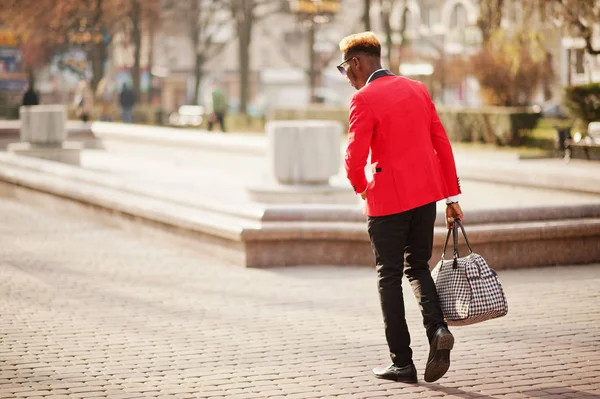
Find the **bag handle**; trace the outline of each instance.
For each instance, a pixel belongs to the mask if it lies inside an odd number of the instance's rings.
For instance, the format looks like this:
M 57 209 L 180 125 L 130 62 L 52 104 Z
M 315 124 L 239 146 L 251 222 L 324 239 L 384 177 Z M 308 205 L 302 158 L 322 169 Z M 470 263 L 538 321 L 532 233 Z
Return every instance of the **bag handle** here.
M 453 234 L 453 238 L 454 244 L 456 244 L 456 240 L 457 241 L 455 236 L 456 232 L 456 226 L 454 222 L 449 229 L 447 234 L 443 248 L 441 259 L 444 260 L 447 247 L 450 236 L 450 234 Z M 457 245 L 455 245 L 455 248 L 454 252 L 455 256 L 458 252 L 457 249 Z
M 469 250 L 469 253 L 472 254 L 473 252 L 472 248 L 471 247 L 462 221 L 458 220 L 455 220 L 455 224 L 457 224 L 460 228 L 462 232 L 467 246 Z
M 468 248 L 472 255 L 473 251 L 468 240 L 466 232 L 462 223 L 459 219 L 455 219 L 448 231 L 445 242 L 443 247 L 443 251 L 441 259 L 444 260 L 450 235 L 452 232 L 453 238 L 454 249 L 453 256 L 453 269 L 457 268 L 458 258 L 459 258 L 458 243 L 458 228 L 460 227 L 461 230 Z

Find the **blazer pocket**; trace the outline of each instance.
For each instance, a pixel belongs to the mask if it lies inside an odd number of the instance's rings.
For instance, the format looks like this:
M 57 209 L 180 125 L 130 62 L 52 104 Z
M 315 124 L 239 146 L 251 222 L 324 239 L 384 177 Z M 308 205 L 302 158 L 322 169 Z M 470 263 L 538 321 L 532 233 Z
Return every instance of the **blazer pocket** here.
M 390 201 L 389 194 L 390 193 L 386 193 L 386 187 L 388 187 L 388 190 L 393 187 L 393 178 L 390 174 L 386 175 L 382 173 L 374 173 L 373 178 L 371 182 L 369 182 L 369 188 L 367 192 L 367 201 L 370 207 L 374 208 L 378 208 Z

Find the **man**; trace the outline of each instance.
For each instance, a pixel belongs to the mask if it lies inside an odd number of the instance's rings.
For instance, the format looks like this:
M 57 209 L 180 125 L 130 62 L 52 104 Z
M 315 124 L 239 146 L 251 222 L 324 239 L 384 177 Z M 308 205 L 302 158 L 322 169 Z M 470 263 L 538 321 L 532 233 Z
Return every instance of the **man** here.
M 348 178 L 356 193 L 365 199 L 365 212 L 368 217 L 368 230 L 376 262 L 378 285 L 385 326 L 385 333 L 392 361 L 390 366 L 372 369 L 376 377 L 411 383 L 417 383 L 417 372 L 413 363 L 409 332 L 407 327 L 401 282 L 404 272 L 410 282 L 420 307 L 430 345 L 429 355 L 424 374 L 425 381 L 432 382 L 442 377 L 450 367 L 450 352 L 455 340 L 447 327 L 438 300 L 436 289 L 430 273 L 428 262 L 432 254 L 434 224 L 436 216 L 436 202 L 445 198 L 447 204 L 446 215 L 448 228 L 454 219 L 463 219 L 458 200 L 460 189 L 451 146 L 426 88 L 422 83 L 397 76 L 381 67 L 381 44 L 371 31 L 346 37 L 340 43 L 343 60 L 338 69 L 358 91 L 351 97 L 348 144 L 345 159 L 345 167 Z M 370 151 L 373 180 L 368 182 L 365 175 L 365 167 Z
M 225 95 L 221 89 L 215 84 L 213 84 L 210 97 L 207 102 L 210 108 L 208 123 L 208 130 L 212 131 L 214 123 L 218 122 L 220 126 L 222 132 L 225 132 L 225 117 L 227 110 L 228 106 L 227 101 Z
M 89 84 L 87 80 L 82 78 L 79 83 L 76 89 L 74 100 L 74 104 L 77 108 L 77 114 L 80 119 L 84 122 L 88 122 L 91 118 L 94 107 L 94 97 Z
M 133 123 L 133 110 L 135 103 L 135 95 L 132 89 L 125 83 L 122 88 L 120 95 L 120 103 L 122 110 L 122 123 Z
M 39 97 L 35 91 L 34 88 L 34 81 L 30 80 L 28 84 L 28 88 L 27 90 L 24 94 L 22 101 L 22 105 L 25 106 L 32 106 L 39 105 Z

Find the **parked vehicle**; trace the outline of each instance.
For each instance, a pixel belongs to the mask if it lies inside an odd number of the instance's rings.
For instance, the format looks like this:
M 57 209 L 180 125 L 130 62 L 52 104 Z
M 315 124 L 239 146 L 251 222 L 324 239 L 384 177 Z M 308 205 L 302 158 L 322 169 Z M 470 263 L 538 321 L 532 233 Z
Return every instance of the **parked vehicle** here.
M 202 124 L 205 114 L 205 107 L 198 105 L 181 105 L 177 112 L 172 112 L 169 116 L 169 124 L 173 126 L 184 127 L 198 127 Z

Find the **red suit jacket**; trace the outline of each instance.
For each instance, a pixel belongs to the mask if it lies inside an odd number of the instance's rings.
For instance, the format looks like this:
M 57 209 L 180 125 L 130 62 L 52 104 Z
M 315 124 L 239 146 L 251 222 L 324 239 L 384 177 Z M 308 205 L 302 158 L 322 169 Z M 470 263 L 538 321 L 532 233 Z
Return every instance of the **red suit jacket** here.
M 368 83 L 353 96 L 350 105 L 349 130 L 348 144 L 345 157 L 345 167 L 348 178 L 356 193 L 367 191 L 364 212 L 369 216 L 381 216 L 398 213 L 419 207 L 461 193 L 451 146 L 433 103 L 424 84 L 381 70 L 372 75 Z M 373 180 L 367 181 L 364 170 L 370 152 Z

